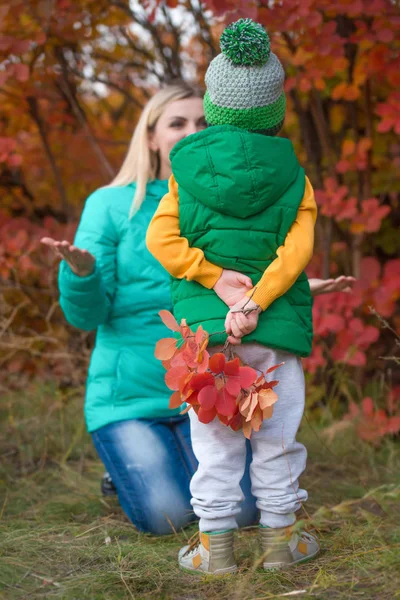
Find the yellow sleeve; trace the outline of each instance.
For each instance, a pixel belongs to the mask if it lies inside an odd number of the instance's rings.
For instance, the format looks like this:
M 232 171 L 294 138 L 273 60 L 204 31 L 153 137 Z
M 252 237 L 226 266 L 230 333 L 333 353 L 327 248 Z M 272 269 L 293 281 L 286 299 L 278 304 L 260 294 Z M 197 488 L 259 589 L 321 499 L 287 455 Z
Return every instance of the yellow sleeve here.
M 252 300 L 264 310 L 287 291 L 292 286 L 308 264 L 313 254 L 314 236 L 314 227 L 317 215 L 317 208 L 312 185 L 306 176 L 305 192 L 295 220 L 288 233 L 283 245 L 278 248 L 276 258 L 265 271 L 257 285 L 246 294 L 252 296 Z
M 212 289 L 222 274 L 222 268 L 207 261 L 202 250 L 189 246 L 188 240 L 180 235 L 178 185 L 172 175 L 169 180 L 169 192 L 163 197 L 147 231 L 146 240 L 147 247 L 153 255 L 173 277 L 180 279 L 194 280 L 207 288 Z

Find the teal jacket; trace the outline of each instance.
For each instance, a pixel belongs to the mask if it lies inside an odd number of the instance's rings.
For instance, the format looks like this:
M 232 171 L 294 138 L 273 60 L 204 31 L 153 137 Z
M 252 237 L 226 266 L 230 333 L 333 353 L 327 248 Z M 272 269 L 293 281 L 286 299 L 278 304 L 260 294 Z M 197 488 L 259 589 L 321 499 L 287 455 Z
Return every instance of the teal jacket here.
M 238 271 L 249 276 L 256 286 L 266 268 L 276 259 L 276 251 L 283 243 L 295 219 L 304 194 L 305 174 L 297 159 L 291 142 L 287 139 L 255 134 L 233 126 L 226 125 L 212 127 L 182 140 L 171 151 L 172 170 L 179 187 L 179 222 L 181 235 L 188 239 L 189 245 L 202 249 L 207 260 L 224 268 Z M 310 355 L 313 335 L 312 318 L 312 300 L 307 277 L 303 271 L 288 291 L 277 299 L 261 314 L 255 331 L 243 338 L 243 343 L 256 342 L 269 347 L 287 351 L 302 356 Z M 208 333 L 212 334 L 210 345 L 223 344 L 227 336 L 223 333 L 227 307 L 214 292 L 193 281 L 173 279 L 172 297 L 176 320 L 183 318 L 194 328 L 201 324 Z
M 91 252 L 96 257 L 96 269 L 89 277 L 75 276 L 64 261 L 60 265 L 59 277 L 60 303 L 66 318 L 75 327 L 86 330 L 97 330 L 95 346 L 92 355 L 88 375 L 85 402 L 85 416 L 89 432 L 116 421 L 141 418 L 169 417 L 179 413 L 179 408 L 172 412 L 168 407 L 170 393 L 165 385 L 163 368 L 154 355 L 155 343 L 163 337 L 168 337 L 170 333 L 160 320 L 158 313 L 161 309 L 171 310 L 170 281 L 168 274 L 147 250 L 145 242 L 147 228 L 160 200 L 168 190 L 167 181 L 156 180 L 148 184 L 145 200 L 137 214 L 129 221 L 128 216 L 135 189 L 134 184 L 123 187 L 103 188 L 96 191 L 88 198 L 77 231 L 74 244 Z

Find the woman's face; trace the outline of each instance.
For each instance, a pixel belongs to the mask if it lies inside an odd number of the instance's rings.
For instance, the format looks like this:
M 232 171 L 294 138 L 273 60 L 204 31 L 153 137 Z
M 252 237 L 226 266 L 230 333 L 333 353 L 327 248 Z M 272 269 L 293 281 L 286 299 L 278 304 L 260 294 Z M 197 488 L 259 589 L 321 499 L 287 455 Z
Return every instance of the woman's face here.
M 160 171 L 158 175 L 159 179 L 168 179 L 171 174 L 171 167 L 169 157 L 170 152 L 175 144 L 185 137 L 206 128 L 203 107 L 203 102 L 201 98 L 190 98 L 174 101 L 167 105 L 157 122 L 154 130 L 149 137 L 149 148 L 155 152 L 159 152 L 160 162 Z

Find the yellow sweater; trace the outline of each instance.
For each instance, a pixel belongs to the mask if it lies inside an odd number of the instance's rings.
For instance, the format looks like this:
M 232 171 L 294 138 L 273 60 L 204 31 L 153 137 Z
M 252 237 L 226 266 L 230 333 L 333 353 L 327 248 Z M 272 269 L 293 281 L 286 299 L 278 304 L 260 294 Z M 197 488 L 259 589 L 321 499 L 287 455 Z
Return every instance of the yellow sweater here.
M 188 240 L 180 235 L 179 216 L 179 200 L 178 185 L 172 175 L 169 181 L 169 192 L 163 197 L 147 231 L 146 241 L 148 249 L 172 276 L 179 279 L 194 280 L 207 288 L 212 289 L 222 274 L 222 268 L 208 261 L 201 249 L 189 246 Z M 312 185 L 306 176 L 305 192 L 295 220 L 290 229 L 283 245 L 278 248 L 277 257 L 265 271 L 257 285 L 255 290 L 250 290 L 247 294 L 264 310 L 291 287 L 312 258 L 314 239 L 314 229 L 317 213 L 317 209 Z

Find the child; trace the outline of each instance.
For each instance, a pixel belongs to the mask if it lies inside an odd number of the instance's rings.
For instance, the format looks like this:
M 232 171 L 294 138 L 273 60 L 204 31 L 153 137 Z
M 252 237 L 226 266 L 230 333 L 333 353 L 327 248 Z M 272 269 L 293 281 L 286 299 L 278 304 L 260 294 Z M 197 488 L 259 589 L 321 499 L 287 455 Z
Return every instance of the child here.
M 172 275 L 172 295 L 176 319 L 185 318 L 192 329 L 200 324 L 211 334 L 210 343 L 217 352 L 227 337 L 221 331 L 226 330 L 232 343 L 239 344 L 235 353 L 246 363 L 265 372 L 271 365 L 286 362 L 280 371 L 277 402 L 273 414 L 251 438 L 253 457 L 251 468 L 252 491 L 260 511 L 260 533 L 265 569 L 291 565 L 314 557 L 319 551 L 318 541 L 309 533 L 293 531 L 296 512 L 307 498 L 307 492 L 299 487 L 298 480 L 306 465 L 306 448 L 295 440 L 304 407 L 304 379 L 300 357 L 310 355 L 312 340 L 312 302 L 308 280 L 303 271 L 312 256 L 316 207 L 312 187 L 299 164 L 290 141 L 275 136 L 282 127 L 285 113 L 284 72 L 279 60 L 270 50 L 268 36 L 262 26 L 248 19 L 241 19 L 225 29 L 221 37 L 222 53 L 211 62 L 205 78 L 207 89 L 204 100 L 206 122 L 213 127 L 181 140 L 171 152 L 172 176 L 169 183 L 169 193 L 163 198 L 148 230 L 147 247 Z M 241 432 L 234 432 L 216 419 L 208 424 L 200 423 L 194 411 L 190 411 L 192 445 L 200 465 L 191 482 L 192 506 L 199 519 L 200 539 L 196 548 L 186 547 L 178 553 L 181 568 L 217 574 L 233 572 L 237 569 L 233 553 L 233 533 L 243 497 L 239 485 L 245 466 L 245 438 Z M 239 311 L 245 306 L 254 310 L 248 314 Z

